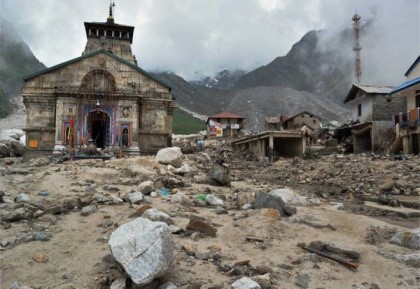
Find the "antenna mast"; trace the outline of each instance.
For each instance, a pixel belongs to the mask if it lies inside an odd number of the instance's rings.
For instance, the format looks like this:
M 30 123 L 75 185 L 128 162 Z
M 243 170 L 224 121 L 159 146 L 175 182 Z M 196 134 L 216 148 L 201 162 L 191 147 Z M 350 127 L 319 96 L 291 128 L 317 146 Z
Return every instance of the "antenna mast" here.
M 361 69 L 360 51 L 362 48 L 359 43 L 360 29 L 360 22 L 361 16 L 356 13 L 352 18 L 353 22 L 354 37 L 355 43 L 354 48 L 353 46 L 353 51 L 355 51 L 355 82 L 356 84 L 360 83 L 361 75 L 362 74 Z

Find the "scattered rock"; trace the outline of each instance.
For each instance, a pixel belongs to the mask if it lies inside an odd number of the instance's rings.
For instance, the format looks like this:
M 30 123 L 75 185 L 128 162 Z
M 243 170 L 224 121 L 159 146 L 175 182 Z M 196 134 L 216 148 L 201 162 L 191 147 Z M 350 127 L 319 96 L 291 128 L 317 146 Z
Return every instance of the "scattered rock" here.
M 173 167 L 177 168 L 180 168 L 182 164 L 182 153 L 180 148 L 178 147 L 170 147 L 168 148 L 164 148 L 159 150 L 155 158 L 156 161 L 162 164 L 175 166 Z
M 262 216 L 263 216 L 274 219 L 278 219 L 280 218 L 280 214 L 278 210 L 269 208 L 262 208 L 260 212 Z
M 253 277 L 249 277 L 254 281 L 260 285 L 261 289 L 267 289 L 271 288 L 271 280 L 272 278 L 270 273 L 265 273 L 267 274 L 252 276 Z
M 227 169 L 225 167 L 221 166 L 214 166 L 209 173 L 209 176 L 211 180 L 215 182 L 219 185 L 225 186 L 230 185 L 231 180 Z
M 110 287 L 110 289 L 126 289 L 126 279 L 124 278 L 118 278 L 114 281 L 113 281 Z
M 238 193 L 235 201 L 236 207 L 239 209 L 244 208 L 242 207 L 248 204 L 252 207 L 253 204 L 255 203 L 256 197 L 255 193 L 246 192 L 244 193 Z
M 172 267 L 172 263 L 174 259 L 174 246 L 169 228 L 164 222 L 153 222 L 144 218 L 138 218 L 130 222 L 122 225 L 112 233 L 108 242 L 115 260 L 120 264 L 131 279 L 137 286 L 143 286 L 149 284 L 153 279 L 165 276 L 169 272 Z
M 17 203 L 28 203 L 30 200 L 28 195 L 24 193 L 21 193 L 16 196 L 15 201 Z
M 261 287 L 258 283 L 247 277 L 244 277 L 240 279 L 231 284 L 234 289 L 261 289 Z
M 302 274 L 298 275 L 298 276 L 295 284 L 302 288 L 308 288 L 309 286 L 310 278 L 308 274 Z
M 224 207 L 224 201 L 219 198 L 211 194 L 207 194 L 205 198 L 205 201 L 208 205 L 213 206 L 219 206 Z
M 87 206 L 83 207 L 81 211 L 81 215 L 86 216 L 87 216 L 95 212 L 96 212 L 97 208 L 96 206 L 92 205 L 91 206 Z
M 264 192 L 258 192 L 256 196 L 255 206 L 254 206 L 256 209 L 269 208 L 278 210 L 281 215 L 286 215 L 284 208 L 285 204 L 283 200 L 278 196 L 274 195 Z
M 183 206 L 189 206 L 191 205 L 191 201 L 190 200 L 187 196 L 180 192 L 179 192 L 174 195 L 171 196 L 171 203 L 174 204 L 181 204 Z
M 205 222 L 200 220 L 195 219 L 191 219 L 186 228 L 188 230 L 198 231 L 212 237 L 215 237 L 216 235 L 217 229 L 211 226 Z
M 174 222 L 169 215 L 165 213 L 154 208 L 150 208 L 143 213 L 142 217 L 148 219 L 152 221 L 159 222 L 163 222 L 167 224 L 167 225 L 171 225 L 175 223 Z
M 411 231 L 400 232 L 396 234 L 391 238 L 389 242 L 400 246 L 409 248 L 415 250 L 420 249 L 420 228 L 418 228 Z
M 140 184 L 138 190 L 139 188 L 139 192 L 143 193 L 141 194 L 147 195 L 151 193 L 154 189 L 154 185 L 153 181 L 145 181 L 141 183 Z
M 142 193 L 140 192 L 133 192 L 135 193 L 130 193 L 128 199 L 129 197 L 129 202 L 132 204 L 140 204 L 140 203 L 143 199 L 144 197 Z
M 194 256 L 197 252 L 197 244 L 193 244 L 187 243 L 182 246 L 182 249 L 188 254 L 186 255 Z
M 24 207 L 19 209 L 15 210 L 9 213 L 8 213 L 0 218 L 4 221 L 13 222 L 21 220 L 26 218 L 25 213 Z

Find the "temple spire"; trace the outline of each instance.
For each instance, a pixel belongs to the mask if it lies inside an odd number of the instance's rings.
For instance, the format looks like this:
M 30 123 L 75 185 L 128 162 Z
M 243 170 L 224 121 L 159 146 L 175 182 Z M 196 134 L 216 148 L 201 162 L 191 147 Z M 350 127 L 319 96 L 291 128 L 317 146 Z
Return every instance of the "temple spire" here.
M 114 6 L 115 8 L 115 3 L 112 1 L 110 1 L 109 10 L 109 15 L 107 19 L 107 23 L 108 22 L 114 23 L 113 12 L 114 7 L 113 9 Z

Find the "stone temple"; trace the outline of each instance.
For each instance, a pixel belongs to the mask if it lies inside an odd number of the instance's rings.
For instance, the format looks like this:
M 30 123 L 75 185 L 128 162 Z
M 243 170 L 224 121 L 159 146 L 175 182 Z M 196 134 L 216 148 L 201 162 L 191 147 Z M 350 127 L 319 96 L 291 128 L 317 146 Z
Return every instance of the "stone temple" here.
M 127 154 L 152 153 L 164 147 L 171 146 L 173 112 L 176 106 L 171 94 L 171 88 L 139 67 L 131 49 L 134 27 L 115 23 L 113 16 L 113 7 L 110 6 L 107 22 L 84 22 L 87 39 L 86 47 L 81 56 L 38 72 L 25 78 L 22 96 L 26 109 L 26 134 L 27 156 L 43 155 L 73 147 L 77 148 L 93 140 L 98 148 L 117 149 Z

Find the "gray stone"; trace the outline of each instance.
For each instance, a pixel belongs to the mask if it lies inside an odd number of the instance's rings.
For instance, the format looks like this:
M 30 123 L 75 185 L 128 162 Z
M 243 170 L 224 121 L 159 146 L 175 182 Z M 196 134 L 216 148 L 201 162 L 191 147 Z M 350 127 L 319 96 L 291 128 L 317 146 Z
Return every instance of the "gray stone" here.
M 286 215 L 291 216 L 297 213 L 297 208 L 291 205 L 285 205 L 283 209 L 286 214 Z
M 86 206 L 82 208 L 81 213 L 83 216 L 87 216 L 95 212 L 96 212 L 97 209 L 96 206 L 92 205 L 90 206 Z
M 307 202 L 307 198 L 299 195 L 290 190 L 286 188 L 282 188 L 284 189 L 276 189 L 270 192 L 269 194 L 277 197 L 282 199 L 282 200 L 285 204 L 294 205 L 305 205 Z
M 224 201 L 219 198 L 211 194 L 207 194 L 205 198 L 205 203 L 211 206 L 219 206 L 224 207 Z
M 163 284 L 158 287 L 157 289 L 175 289 L 179 288 L 173 283 L 171 282 L 167 282 Z
M 109 201 L 111 200 L 102 194 L 100 193 L 95 193 L 93 197 L 93 200 L 97 202 L 98 203 L 104 203 Z
M 17 203 L 28 203 L 30 200 L 28 195 L 24 193 L 21 193 L 16 196 L 15 201 Z
M 0 143 L 0 158 L 5 157 L 9 157 L 11 152 L 11 151 L 10 147 L 5 144 Z
M 258 283 L 247 277 L 244 277 L 240 279 L 231 284 L 234 289 L 261 289 L 261 287 Z
M 11 139 L 10 142 L 10 147 L 13 152 L 15 156 L 24 156 L 25 152 L 25 145 L 21 142 L 17 140 Z
M 189 206 L 191 205 L 191 201 L 190 200 L 187 196 L 180 192 L 179 192 L 174 195 L 171 196 L 171 203 L 174 204 L 181 204 L 183 206 Z
M 133 192 L 135 193 L 130 193 L 128 197 L 130 203 L 133 204 L 140 204 L 144 197 L 142 193 L 140 192 Z
M 143 213 L 142 217 L 148 219 L 152 221 L 163 222 L 169 225 L 175 224 L 174 223 L 174 222 L 169 215 L 165 213 L 154 208 L 152 208 L 147 210 Z
M 154 191 L 150 193 L 150 197 L 156 198 L 158 195 L 158 193 Z
M 182 153 L 180 148 L 178 147 L 170 147 L 168 148 L 164 148 L 159 150 L 155 158 L 156 161 L 162 164 L 175 166 L 173 167 L 177 168 L 180 168 L 182 164 Z
M 210 179 L 220 185 L 229 185 L 231 181 L 230 178 L 229 174 L 227 169 L 222 166 L 215 166 L 210 170 L 209 175 Z
M 191 167 L 187 164 L 182 165 L 181 167 L 174 170 L 174 173 L 178 175 L 184 175 L 191 172 Z
M 270 208 L 278 210 L 282 215 L 286 215 L 286 213 L 284 210 L 285 204 L 281 197 L 264 192 L 260 192 L 256 194 L 256 199 L 254 208 L 259 209 L 266 208 Z
M 45 242 L 51 240 L 52 236 L 51 234 L 44 232 L 37 232 L 33 234 L 33 239 L 36 241 L 41 241 Z
M 415 250 L 420 249 L 420 228 L 417 228 L 411 231 L 400 232 L 396 234 L 391 238 L 389 242 L 400 246 L 409 248 Z
M 309 286 L 310 278 L 308 274 L 301 274 L 297 277 L 296 284 L 297 285 L 302 288 L 308 288 Z
M 169 227 L 171 231 L 172 234 L 177 234 L 181 232 L 182 230 L 179 226 L 173 225 L 169 225 Z
M 255 202 L 256 198 L 255 193 L 247 192 L 243 192 L 245 193 L 238 193 L 235 201 L 236 207 L 239 209 L 243 208 L 243 206 L 249 204 L 252 206 Z
M 26 212 L 24 208 L 19 208 L 1 217 L 3 218 L 0 218 L 4 221 L 13 222 L 21 220 L 26 218 Z
M 110 289 L 126 289 L 126 279 L 124 278 L 118 278 L 111 284 Z
M 154 189 L 154 185 L 153 181 L 145 181 L 141 183 L 140 184 L 138 188 L 139 192 L 140 192 L 145 195 L 147 195 L 151 193 Z
M 261 286 L 261 289 L 267 289 L 271 288 L 271 274 L 269 273 L 265 273 L 267 274 L 261 275 L 252 276 L 251 279 L 256 282 Z
M 148 284 L 154 279 L 167 275 L 172 267 L 172 263 L 174 259 L 174 245 L 168 225 L 162 222 L 153 222 L 147 219 L 141 217 L 122 225 L 112 233 L 108 242 L 112 253 L 116 261 L 121 264 L 125 271 L 134 283 L 138 286 L 143 286 Z

